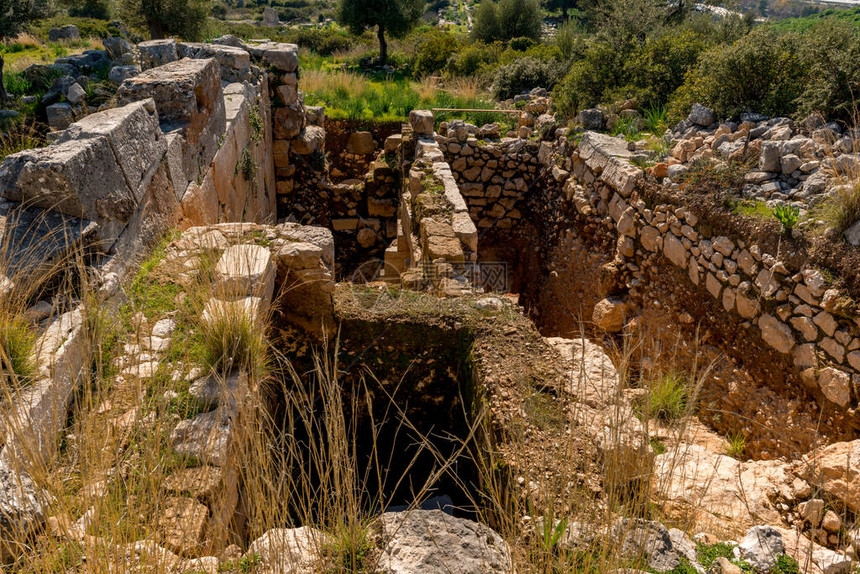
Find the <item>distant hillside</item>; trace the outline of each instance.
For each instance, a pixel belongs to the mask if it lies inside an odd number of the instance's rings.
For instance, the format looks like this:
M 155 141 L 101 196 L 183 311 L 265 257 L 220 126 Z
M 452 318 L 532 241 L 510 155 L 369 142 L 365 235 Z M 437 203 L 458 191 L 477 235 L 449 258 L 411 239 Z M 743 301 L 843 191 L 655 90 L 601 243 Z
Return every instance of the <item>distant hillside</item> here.
M 790 30 L 802 32 L 808 30 L 814 25 L 824 20 L 838 20 L 851 22 L 860 29 L 860 7 L 855 7 L 846 9 L 830 8 L 817 14 L 796 18 L 789 18 L 775 22 L 771 25 L 773 29 L 784 31 L 790 31 Z

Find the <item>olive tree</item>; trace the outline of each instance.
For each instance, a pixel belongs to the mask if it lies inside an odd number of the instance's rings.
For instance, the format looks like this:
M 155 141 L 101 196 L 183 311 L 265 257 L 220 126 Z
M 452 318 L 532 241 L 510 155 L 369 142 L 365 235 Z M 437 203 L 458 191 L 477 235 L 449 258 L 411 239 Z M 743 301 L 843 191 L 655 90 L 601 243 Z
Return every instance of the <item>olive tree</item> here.
M 368 29 L 376 27 L 380 53 L 380 63 L 385 64 L 388 56 L 386 34 L 396 38 L 403 37 L 416 25 L 423 15 L 424 5 L 424 0 L 341 0 L 338 11 L 339 21 L 349 28 L 351 32 L 357 35 Z

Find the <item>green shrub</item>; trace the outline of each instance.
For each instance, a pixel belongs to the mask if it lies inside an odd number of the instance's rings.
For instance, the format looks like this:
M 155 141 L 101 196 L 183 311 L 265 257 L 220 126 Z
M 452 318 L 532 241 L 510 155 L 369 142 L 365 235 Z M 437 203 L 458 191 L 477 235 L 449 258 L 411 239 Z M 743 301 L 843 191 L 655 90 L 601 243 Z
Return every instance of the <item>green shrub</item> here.
M 37 131 L 33 124 L 15 123 L 6 128 L 5 132 L 0 132 L 0 163 L 8 155 L 21 151 L 38 147 L 45 145 L 44 137 Z
M 110 3 L 106 0 L 75 0 L 70 5 L 68 11 L 69 16 L 74 17 L 95 18 L 93 19 L 108 20 L 110 17 Z
M 345 51 L 351 48 L 355 41 L 349 36 L 343 32 L 332 29 L 308 28 L 299 28 L 295 31 L 295 35 L 291 38 L 293 42 L 318 54 L 326 56 L 330 55 L 338 51 Z
M 813 208 L 811 218 L 824 221 L 827 226 L 835 229 L 839 235 L 860 218 L 860 180 L 853 179 L 847 183 L 835 187 L 835 194 Z
M 482 0 L 475 12 L 472 33 L 474 39 L 486 42 L 517 39 L 522 45 L 522 38 L 536 41 L 540 39 L 542 22 L 540 5 L 536 0 L 501 0 L 497 3 L 492 0 Z
M 801 55 L 808 72 L 808 78 L 804 88 L 798 99 L 797 115 L 801 117 L 817 111 L 827 117 L 851 122 L 855 118 L 857 90 L 860 85 L 860 39 L 856 27 L 846 22 L 832 21 L 824 21 L 802 36 Z
M 732 117 L 744 111 L 755 111 L 775 116 L 792 114 L 795 109 L 795 102 L 802 92 L 806 68 L 800 55 L 801 38 L 794 34 L 777 34 L 765 29 L 757 29 L 733 44 L 719 46 L 701 54 L 698 65 L 688 73 L 683 84 L 673 97 L 670 112 L 675 117 L 686 114 L 691 104 L 697 101 L 711 107 L 721 116 Z
M 771 574 L 799 574 L 800 570 L 799 565 L 795 559 L 785 553 L 777 557 L 776 565 L 771 569 Z
M 524 57 L 498 69 L 494 76 L 493 87 L 494 95 L 499 99 L 507 99 L 536 87 L 542 87 L 551 90 L 563 73 L 562 66 L 559 62 L 552 60 L 541 60 L 531 57 Z
M 464 46 L 456 53 L 451 56 L 447 62 L 446 71 L 449 75 L 456 76 L 474 76 L 491 67 L 499 61 L 500 56 L 504 49 L 500 43 L 486 44 L 482 42 L 475 42 L 471 44 Z
M 735 432 L 727 435 L 726 440 L 727 440 L 726 455 L 736 458 L 739 458 L 743 456 L 746 446 L 746 435 L 741 432 Z
M 697 545 L 697 556 L 700 563 L 706 570 L 710 568 L 714 561 L 718 558 L 722 558 L 733 559 L 733 546 L 727 543 L 721 542 L 712 545 L 700 544 Z
M 612 89 L 625 84 L 623 74 L 625 55 L 616 51 L 607 42 L 593 41 L 586 48 L 584 58 L 572 64 L 568 73 L 556 87 L 553 96 L 555 108 L 561 115 L 572 117 L 580 110 L 598 105 L 604 101 L 604 96 Z
M 47 39 L 49 30 L 69 24 L 75 25 L 79 30 L 80 36 L 83 38 L 91 37 L 104 38 L 114 35 L 119 35 L 119 31 L 113 23 L 105 20 L 94 18 L 84 17 L 56 16 L 33 23 L 29 28 L 29 31 L 41 39 Z
M 696 65 L 699 55 L 709 46 L 705 38 L 690 30 L 679 32 L 673 30 L 659 36 L 648 39 L 644 45 L 634 51 L 625 63 L 624 76 L 624 83 L 632 87 L 632 96 L 636 97 L 640 105 L 647 107 L 663 106 L 675 91 L 683 82 L 684 74 Z
M 558 28 L 554 41 L 555 45 L 559 48 L 564 59 L 569 60 L 567 61 L 583 59 L 586 46 L 585 35 L 578 23 L 573 20 L 569 20 Z
M 480 42 L 489 43 L 501 39 L 501 30 L 496 3 L 492 0 L 482 0 L 474 11 L 473 18 L 472 38 Z
M 443 70 L 452 56 L 456 53 L 459 47 L 459 41 L 451 34 L 440 31 L 434 31 L 419 42 L 413 65 L 413 74 L 417 77 L 436 74 Z
M 785 233 L 789 236 L 797 223 L 799 218 L 799 208 L 786 204 L 779 204 L 773 208 L 773 215 L 781 224 Z
M 518 37 L 510 40 L 509 45 L 510 49 L 521 52 L 527 50 L 536 44 L 536 43 L 533 39 L 525 37 Z
M 665 422 L 673 422 L 682 418 L 687 411 L 690 384 L 685 377 L 675 373 L 667 373 L 649 384 L 649 392 L 646 405 L 648 414 L 651 418 L 661 420 Z
M 35 336 L 31 331 L 27 322 L 22 316 L 5 313 L 0 322 L 0 362 L 4 371 L 9 371 L 18 377 L 27 378 L 33 374 L 34 366 L 31 356 L 35 342 Z
M 4 74 L 4 83 L 8 94 L 21 96 L 30 94 L 32 87 L 32 83 L 20 72 L 9 72 Z

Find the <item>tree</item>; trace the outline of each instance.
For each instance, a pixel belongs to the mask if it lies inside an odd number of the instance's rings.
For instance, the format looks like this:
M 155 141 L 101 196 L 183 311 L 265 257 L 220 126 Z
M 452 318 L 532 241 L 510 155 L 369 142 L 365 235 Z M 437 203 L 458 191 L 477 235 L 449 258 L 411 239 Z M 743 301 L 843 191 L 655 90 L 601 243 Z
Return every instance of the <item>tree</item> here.
M 49 0 L 0 0 L 0 40 L 17 35 L 26 24 L 35 19 L 47 16 L 51 8 Z M 4 59 L 0 54 L 0 105 L 5 105 L 8 99 L 3 78 Z
M 187 40 L 197 40 L 202 37 L 210 8 L 208 0 L 120 0 L 120 11 L 124 20 L 134 26 L 148 29 L 151 39 L 159 39 L 175 35 Z
M 501 38 L 501 29 L 499 25 L 497 9 L 496 3 L 492 0 L 482 0 L 475 11 L 472 32 L 473 39 L 489 43 Z
M 352 33 L 357 35 L 368 29 L 376 27 L 380 50 L 380 63 L 384 65 L 387 61 L 387 50 L 386 33 L 395 38 L 403 37 L 407 33 L 417 24 L 423 14 L 424 4 L 423 0 L 341 0 L 338 12 L 338 18 L 340 22 L 348 27 Z
M 503 39 L 510 39 L 524 37 L 537 41 L 541 38 L 542 18 L 539 0 L 499 0 L 499 21 L 502 33 Z
M 473 37 L 477 40 L 488 42 L 499 40 L 505 41 L 515 38 L 529 38 L 533 40 L 539 40 L 541 35 L 542 17 L 538 0 L 500 0 L 497 4 L 492 0 L 483 0 L 476 10 L 473 28 Z

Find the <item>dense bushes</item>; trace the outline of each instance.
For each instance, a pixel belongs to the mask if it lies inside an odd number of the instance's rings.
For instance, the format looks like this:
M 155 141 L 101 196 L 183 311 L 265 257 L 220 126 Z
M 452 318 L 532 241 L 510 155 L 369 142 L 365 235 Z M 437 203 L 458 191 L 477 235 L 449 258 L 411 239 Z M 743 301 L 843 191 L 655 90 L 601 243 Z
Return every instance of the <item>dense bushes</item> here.
M 572 31 L 563 31 L 556 42 L 562 52 L 573 61 L 569 72 L 555 91 L 557 109 L 563 113 L 571 115 L 584 108 L 634 98 L 643 109 L 654 108 L 666 105 L 694 68 L 700 65 L 700 56 L 715 44 L 736 39 L 746 33 L 748 26 L 743 19 L 734 17 L 718 20 L 711 17 L 692 16 L 680 25 L 670 26 L 650 24 L 656 28 L 649 34 L 642 36 L 628 16 L 616 19 L 591 38 L 584 40 Z M 683 97 L 683 105 L 689 106 L 692 102 Z
M 459 47 L 459 42 L 453 35 L 439 31 L 435 31 L 426 35 L 419 41 L 412 67 L 413 75 L 420 77 L 440 72 L 445 68 L 449 60 L 457 51 Z
M 860 38 L 850 23 L 836 21 L 825 21 L 802 33 L 777 31 L 771 28 L 757 29 L 734 43 L 715 47 L 702 54 L 696 67 L 688 73 L 684 84 L 673 97 L 672 107 L 677 117 L 695 100 L 713 107 L 721 116 L 729 117 L 744 111 L 756 111 L 771 115 L 804 116 L 815 111 L 834 119 L 851 120 L 855 106 L 855 94 L 860 93 Z
M 75 17 L 95 18 L 97 19 L 106 20 L 110 18 L 110 4 L 108 0 L 70 0 L 68 8 L 68 16 Z
M 694 101 L 699 101 L 714 108 L 722 116 L 733 116 L 745 111 L 755 111 L 771 115 L 790 115 L 793 111 L 793 106 L 802 89 L 803 66 L 799 53 L 798 37 L 793 34 L 778 34 L 766 29 L 757 29 L 734 43 L 713 48 L 701 56 L 697 67 L 688 74 L 684 85 L 673 99 L 672 110 L 681 113 Z
M 563 65 L 555 60 L 542 60 L 529 56 L 518 59 L 507 65 L 498 68 L 494 76 L 493 87 L 494 96 L 499 99 L 507 99 L 536 87 L 552 88 L 564 73 Z
M 540 39 L 542 20 L 540 5 L 537 0 L 501 0 L 497 3 L 493 0 L 482 0 L 475 12 L 472 34 L 474 39 L 485 42 L 526 38 L 536 41 Z
M 47 39 L 50 28 L 57 28 L 71 23 L 77 27 L 82 38 L 94 37 L 99 38 L 106 38 L 113 35 L 118 35 L 120 32 L 113 22 L 109 22 L 101 19 L 78 17 L 55 16 L 51 18 L 41 20 L 27 27 L 29 31 L 40 38 Z
M 817 25 L 810 33 L 804 34 L 804 44 L 802 54 L 808 78 L 798 102 L 798 114 L 804 115 L 814 112 L 820 112 L 829 117 L 852 121 L 856 113 L 856 98 L 860 97 L 860 40 L 855 24 L 844 21 L 833 21 Z
M 348 50 L 352 46 L 354 42 L 350 36 L 343 32 L 330 29 L 308 28 L 297 28 L 291 40 L 295 43 L 300 46 L 308 49 L 325 56 L 330 55 L 338 51 Z

